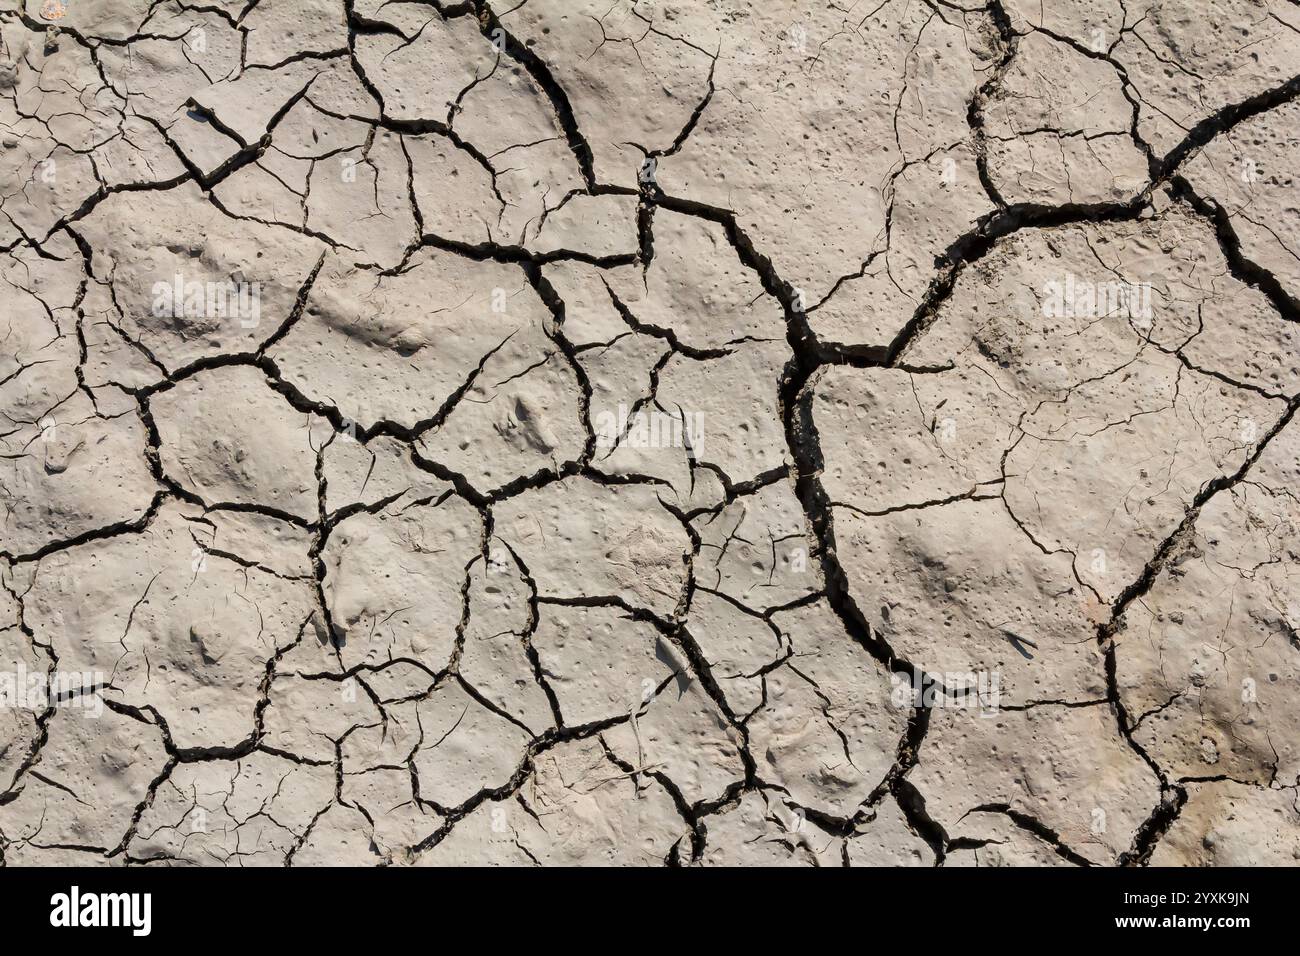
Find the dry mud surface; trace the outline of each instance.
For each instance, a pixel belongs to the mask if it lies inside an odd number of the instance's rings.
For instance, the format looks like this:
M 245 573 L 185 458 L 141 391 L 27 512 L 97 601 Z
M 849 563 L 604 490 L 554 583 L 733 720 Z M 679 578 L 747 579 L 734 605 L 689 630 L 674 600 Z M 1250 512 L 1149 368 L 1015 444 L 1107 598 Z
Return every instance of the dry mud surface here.
M 6 865 L 1131 865 L 1296 864 L 1300 859 L 1300 324 L 1300 6 L 1292 0 L 911 0 L 804 2 L 572 0 L 0 0 L 0 694 L 0 857 Z

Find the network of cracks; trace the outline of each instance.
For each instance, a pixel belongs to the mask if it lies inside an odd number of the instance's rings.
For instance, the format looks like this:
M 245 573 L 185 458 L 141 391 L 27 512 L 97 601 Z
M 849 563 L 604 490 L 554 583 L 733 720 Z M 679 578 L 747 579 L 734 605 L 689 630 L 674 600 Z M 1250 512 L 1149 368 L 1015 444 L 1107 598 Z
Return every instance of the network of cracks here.
M 0 862 L 125 865 L 1098 865 L 1292 863 L 1300 856 L 1300 222 L 1292 173 L 1300 159 L 1300 6 L 1291 0 L 1063 0 L 1059 2 L 631 0 L 0 0 Z

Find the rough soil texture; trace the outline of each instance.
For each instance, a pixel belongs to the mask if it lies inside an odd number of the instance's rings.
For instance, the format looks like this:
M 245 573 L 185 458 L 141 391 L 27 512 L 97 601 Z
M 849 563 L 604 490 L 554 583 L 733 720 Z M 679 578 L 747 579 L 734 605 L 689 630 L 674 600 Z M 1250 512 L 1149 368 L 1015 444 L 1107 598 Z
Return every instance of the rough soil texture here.
M 11 679 L 0 717 L 0 861 L 8 865 L 1214 865 L 1300 862 L 1300 186 L 1300 7 L 1292 0 L 913 0 L 751 3 L 746 0 L 0 0 L 0 668 Z M 72 674 L 87 680 L 34 701 L 23 689 Z

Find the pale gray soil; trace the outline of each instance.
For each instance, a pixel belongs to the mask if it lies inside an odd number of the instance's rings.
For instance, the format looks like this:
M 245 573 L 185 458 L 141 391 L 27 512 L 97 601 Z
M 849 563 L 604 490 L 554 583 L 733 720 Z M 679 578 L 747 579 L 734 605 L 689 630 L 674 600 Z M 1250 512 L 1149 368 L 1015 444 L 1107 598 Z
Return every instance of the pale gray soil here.
M 0 863 L 20 864 L 1293 865 L 1300 859 L 1300 192 L 1300 6 L 1293 0 L 773 0 L 0 0 Z

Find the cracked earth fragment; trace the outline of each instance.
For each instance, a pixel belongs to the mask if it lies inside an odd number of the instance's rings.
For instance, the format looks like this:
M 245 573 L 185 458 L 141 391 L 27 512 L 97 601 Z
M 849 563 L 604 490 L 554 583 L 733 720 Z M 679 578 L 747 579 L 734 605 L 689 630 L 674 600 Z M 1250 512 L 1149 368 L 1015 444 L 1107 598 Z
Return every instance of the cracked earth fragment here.
M 1033 866 L 1283 864 L 1300 858 L 1296 689 L 1300 679 L 1300 240 L 1293 171 L 1300 150 L 1300 15 L 1285 0 L 1209 0 L 1196 10 L 1165 0 L 879 4 L 654 0 L 144 2 L 0 0 L 0 865 L 268 866 L 359 865 Z

